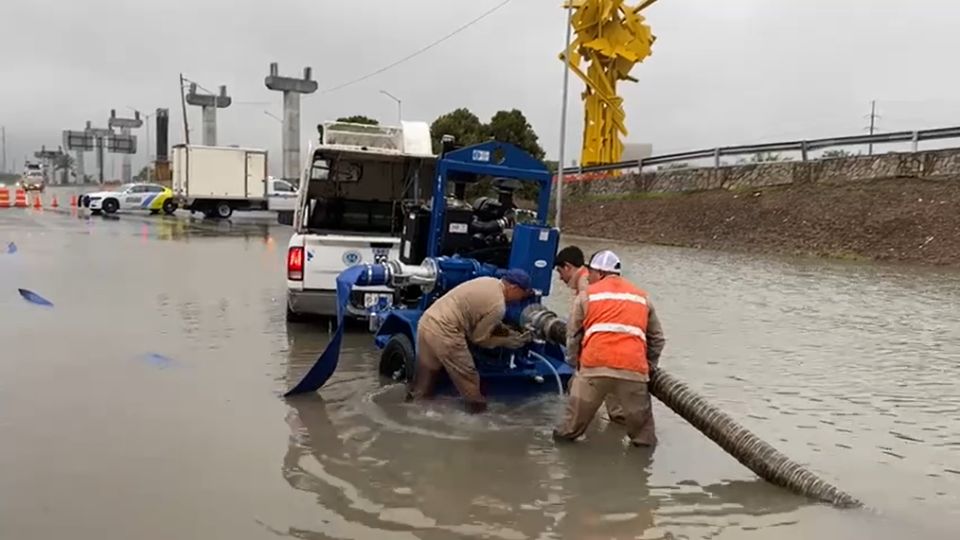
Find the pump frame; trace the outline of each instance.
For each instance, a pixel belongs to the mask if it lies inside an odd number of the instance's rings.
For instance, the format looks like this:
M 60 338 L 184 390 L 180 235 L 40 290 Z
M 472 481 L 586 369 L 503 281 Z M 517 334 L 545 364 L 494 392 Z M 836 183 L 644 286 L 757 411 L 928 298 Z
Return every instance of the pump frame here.
M 546 228 L 553 177 L 544 163 L 512 144 L 494 141 L 443 152 L 437 164 L 437 172 L 433 187 L 428 243 L 426 253 L 427 258 L 436 260 L 440 253 L 449 182 L 467 183 L 474 182 L 485 176 L 504 178 L 536 183 L 538 188 L 536 224 Z M 521 350 L 486 349 L 470 345 L 481 379 L 481 384 L 485 393 L 528 394 L 531 381 L 535 381 L 547 391 L 557 391 L 554 370 L 558 373 L 564 387 L 574 371 L 564 360 L 564 351 L 561 346 L 537 340 Z M 377 349 L 384 350 L 392 338 L 399 335 L 406 337 L 416 354 L 418 320 L 437 296 L 433 291 L 423 294 L 417 308 L 391 308 L 382 316 L 372 316 L 377 322 L 375 341 Z M 498 276 L 507 269 L 478 265 L 476 275 Z M 519 315 L 525 304 L 508 306 L 507 320 L 519 324 Z M 534 358 L 538 355 L 548 360 L 553 370 Z M 547 263 L 552 270 L 554 252 Z M 381 364 L 381 372 L 386 372 Z
M 444 153 L 438 162 L 437 173 L 433 189 L 430 230 L 427 251 L 427 257 L 438 257 L 446 208 L 447 183 L 452 172 L 474 175 L 474 181 L 481 176 L 503 177 L 523 181 L 537 183 L 539 188 L 538 199 L 537 224 L 546 225 L 549 208 L 550 192 L 553 177 L 545 165 L 513 144 L 491 141 Z

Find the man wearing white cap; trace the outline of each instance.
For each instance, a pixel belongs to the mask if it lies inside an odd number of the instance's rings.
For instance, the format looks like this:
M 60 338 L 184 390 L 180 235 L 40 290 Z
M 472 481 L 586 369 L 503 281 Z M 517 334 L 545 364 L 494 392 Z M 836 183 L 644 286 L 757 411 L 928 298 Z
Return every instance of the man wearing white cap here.
M 646 292 L 636 287 L 621 276 L 621 261 L 613 251 L 605 250 L 593 254 L 588 265 L 590 286 L 578 296 L 568 324 L 568 332 L 582 335 L 579 349 L 567 354 L 578 361 L 578 371 L 571 385 L 565 420 L 553 432 L 555 440 L 574 440 L 583 435 L 603 401 L 610 396 L 615 405 L 607 410 L 618 407 L 632 444 L 636 446 L 653 446 L 656 439 L 648 386 L 651 368 L 655 368 L 665 343 L 660 323 Z

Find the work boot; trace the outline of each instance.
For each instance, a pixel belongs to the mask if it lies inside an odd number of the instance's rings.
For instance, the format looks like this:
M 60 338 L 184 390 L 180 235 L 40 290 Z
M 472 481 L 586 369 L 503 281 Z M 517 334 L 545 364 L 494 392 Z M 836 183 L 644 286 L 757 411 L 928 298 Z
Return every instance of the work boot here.
M 466 409 L 469 414 L 477 414 L 482 413 L 486 411 L 488 407 L 486 402 L 466 401 L 465 404 Z
M 654 437 L 651 442 L 649 439 L 637 440 L 633 439 L 629 439 L 630 446 L 637 448 L 651 448 L 655 447 L 657 443 L 657 439 Z

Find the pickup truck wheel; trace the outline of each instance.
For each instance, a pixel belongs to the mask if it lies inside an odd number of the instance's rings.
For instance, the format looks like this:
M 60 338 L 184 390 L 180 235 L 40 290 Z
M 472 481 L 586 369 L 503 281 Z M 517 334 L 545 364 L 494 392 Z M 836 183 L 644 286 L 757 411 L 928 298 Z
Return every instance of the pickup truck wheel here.
M 215 209 L 215 216 L 222 219 L 226 219 L 230 217 L 233 213 L 233 209 L 228 202 L 221 201 L 216 204 Z
M 306 315 L 292 311 L 289 304 L 287 304 L 286 311 L 286 322 L 291 323 L 301 323 L 306 321 Z
M 380 374 L 397 382 L 409 381 L 413 379 L 414 370 L 415 354 L 414 348 L 410 340 L 406 335 L 400 334 L 396 334 L 389 339 L 381 354 L 379 369 Z
M 173 215 L 176 211 L 178 209 L 178 205 L 175 201 L 171 199 L 167 199 L 162 206 L 162 211 L 167 215 Z
M 112 214 L 116 213 L 119 208 L 119 202 L 115 199 L 106 199 L 102 204 L 102 209 L 105 214 Z

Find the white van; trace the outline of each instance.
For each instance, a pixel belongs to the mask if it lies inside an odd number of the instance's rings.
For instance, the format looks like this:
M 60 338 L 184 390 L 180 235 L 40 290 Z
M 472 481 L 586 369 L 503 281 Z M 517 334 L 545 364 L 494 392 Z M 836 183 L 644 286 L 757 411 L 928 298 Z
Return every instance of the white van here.
M 295 230 L 288 245 L 287 264 L 287 320 L 293 322 L 310 315 L 336 317 L 336 278 L 345 269 L 353 265 L 399 258 L 398 249 L 406 208 L 421 204 L 431 196 L 437 156 L 433 154 L 428 123 L 420 122 L 403 122 L 401 127 L 375 126 L 327 121 L 319 127 L 321 144 L 308 152 L 292 223 Z M 357 318 L 365 318 L 367 306 L 380 302 L 391 304 L 395 301 L 392 290 L 385 287 L 355 287 L 345 314 Z

